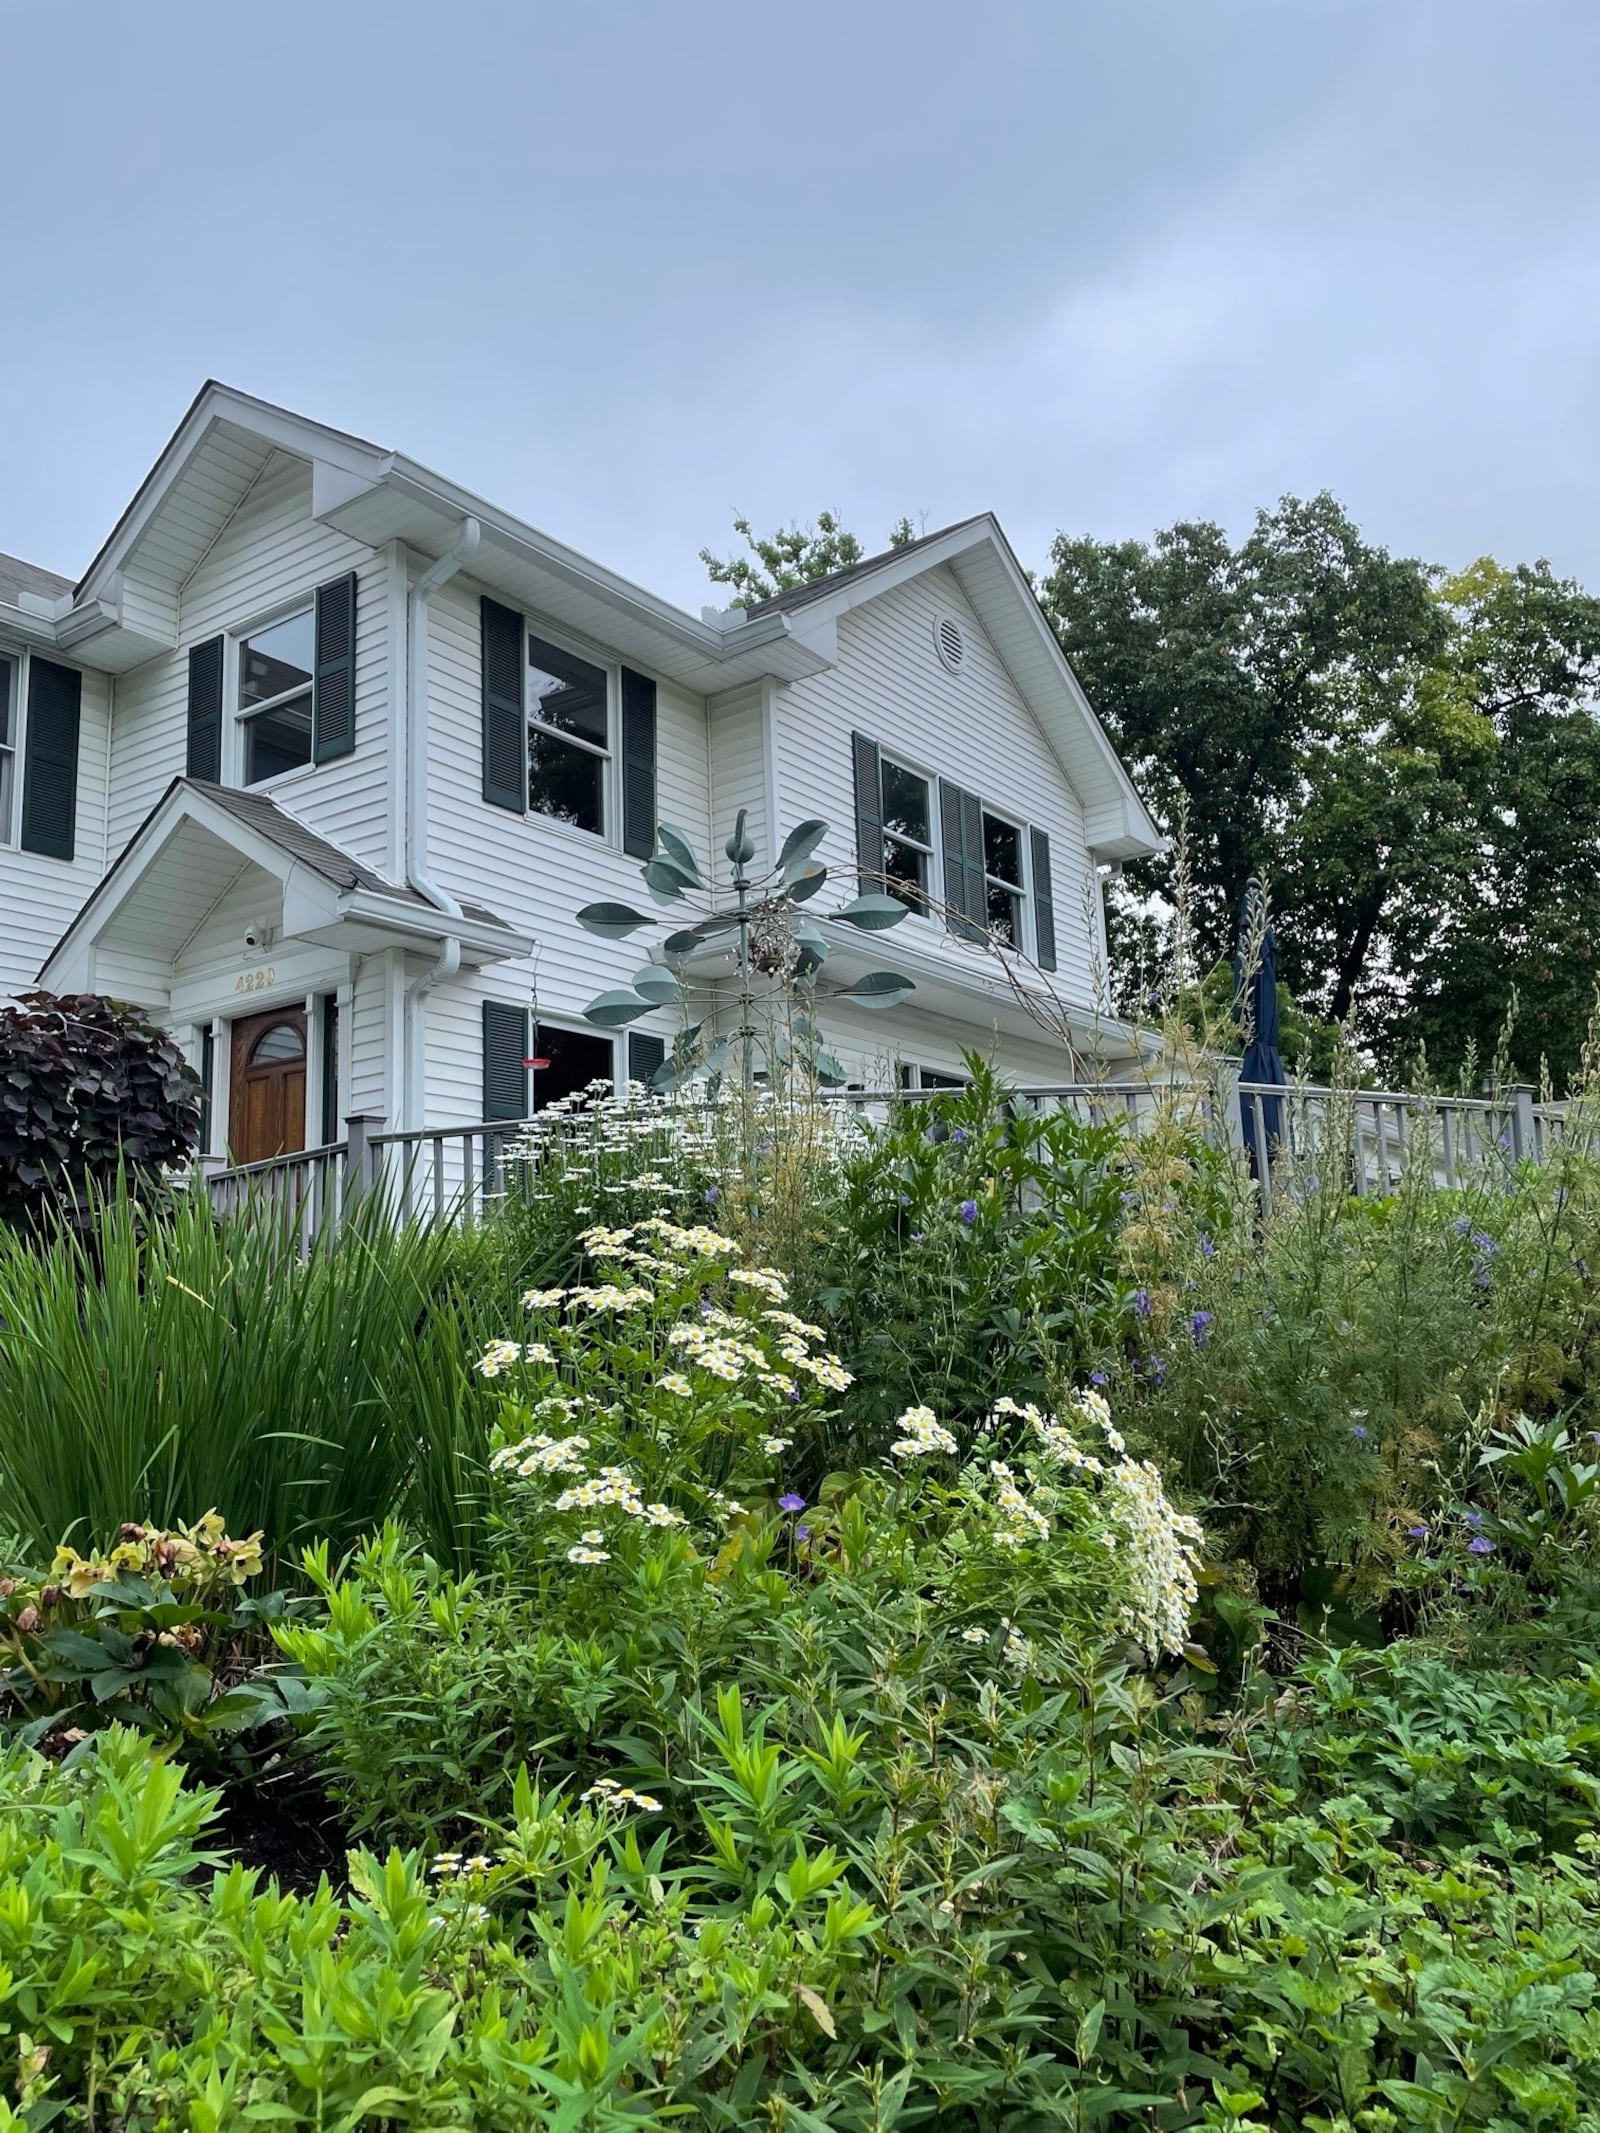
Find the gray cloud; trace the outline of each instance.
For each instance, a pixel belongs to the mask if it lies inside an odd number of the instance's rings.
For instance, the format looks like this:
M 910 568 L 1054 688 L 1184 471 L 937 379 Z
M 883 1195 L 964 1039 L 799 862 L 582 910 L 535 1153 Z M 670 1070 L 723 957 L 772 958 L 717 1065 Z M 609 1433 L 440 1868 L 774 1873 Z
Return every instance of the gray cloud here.
M 67 571 L 82 566 L 207 373 L 403 447 L 692 608 L 706 595 L 695 549 L 725 543 L 731 507 L 767 521 L 832 505 L 874 541 L 903 509 L 937 522 L 989 505 L 1035 563 L 1058 526 L 1119 536 L 1192 514 L 1240 525 L 1283 490 L 1334 487 L 1374 536 L 1441 560 L 1540 554 L 1599 583 L 1596 247 L 1600 184 L 1590 143 L 1600 19 L 1586 0 L 1003 0 L 821 0 L 805 12 L 600 0 L 582 9 L 481 0 L 445 15 L 409 1 L 280 6 L 271 21 L 185 4 L 61 11 L 11 0 L 2 22 L 7 76 L 30 84 L 0 136 L 0 177 L 12 209 L 0 296 L 0 544 Z

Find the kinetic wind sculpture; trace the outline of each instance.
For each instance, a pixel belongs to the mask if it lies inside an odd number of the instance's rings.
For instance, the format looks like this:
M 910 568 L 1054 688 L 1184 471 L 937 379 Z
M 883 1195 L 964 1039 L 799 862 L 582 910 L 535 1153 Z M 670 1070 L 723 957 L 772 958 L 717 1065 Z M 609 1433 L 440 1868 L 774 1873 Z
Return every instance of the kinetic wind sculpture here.
M 666 906 L 699 899 L 703 915 L 667 935 L 660 945 L 661 960 L 648 961 L 624 988 L 601 993 L 585 1010 L 585 1019 L 603 1029 L 619 1028 L 657 1007 L 683 1005 L 685 972 L 693 957 L 735 951 L 740 989 L 740 1026 L 702 1050 L 700 1021 L 684 1027 L 652 1085 L 670 1091 L 695 1073 L 718 1074 L 736 1045 L 745 1082 L 754 1077 L 753 972 L 779 977 L 790 988 L 813 979 L 830 952 L 819 919 L 824 917 L 864 932 L 884 931 L 907 917 L 907 906 L 885 893 L 864 893 L 831 912 L 813 914 L 806 908 L 826 884 L 829 871 L 812 856 L 828 833 L 828 823 L 812 817 L 790 830 L 772 870 L 757 877 L 748 872 L 756 851 L 742 808 L 724 847 L 732 872 L 733 906 L 720 908 L 685 835 L 666 824 L 657 825 L 655 853 L 639 870 L 652 899 Z M 579 925 L 602 938 L 621 939 L 656 922 L 627 904 L 607 901 L 586 906 L 576 914 Z M 832 995 L 871 1009 L 892 1007 L 915 988 L 900 972 L 868 972 Z M 793 1028 L 820 1083 L 837 1086 L 845 1077 L 837 1062 L 823 1052 L 811 1017 L 801 1011 L 792 1017 Z

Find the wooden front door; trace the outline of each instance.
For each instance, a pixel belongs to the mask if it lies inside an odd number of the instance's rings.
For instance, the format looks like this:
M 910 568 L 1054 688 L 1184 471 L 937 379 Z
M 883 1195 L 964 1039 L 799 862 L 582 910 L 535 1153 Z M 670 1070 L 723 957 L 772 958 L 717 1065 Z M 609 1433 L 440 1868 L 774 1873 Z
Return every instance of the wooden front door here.
M 306 1097 L 306 1015 L 302 1009 L 280 1009 L 235 1022 L 232 1027 L 230 1090 L 230 1150 L 233 1163 L 243 1165 L 305 1148 Z

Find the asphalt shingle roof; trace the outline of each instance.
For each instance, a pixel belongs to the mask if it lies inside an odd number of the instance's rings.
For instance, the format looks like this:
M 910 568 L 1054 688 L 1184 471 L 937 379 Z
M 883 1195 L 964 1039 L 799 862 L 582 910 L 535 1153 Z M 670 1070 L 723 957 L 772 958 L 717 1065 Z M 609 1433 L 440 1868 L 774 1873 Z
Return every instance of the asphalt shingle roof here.
M 891 548 L 803 585 L 786 590 L 745 610 L 752 617 L 791 610 L 831 594 L 841 587 L 918 552 L 963 527 L 977 523 L 979 514 L 928 533 L 899 547 Z
M 0 553 L 0 603 L 18 605 L 17 595 L 25 592 L 53 601 L 72 593 L 74 584 L 73 580 L 9 555 Z

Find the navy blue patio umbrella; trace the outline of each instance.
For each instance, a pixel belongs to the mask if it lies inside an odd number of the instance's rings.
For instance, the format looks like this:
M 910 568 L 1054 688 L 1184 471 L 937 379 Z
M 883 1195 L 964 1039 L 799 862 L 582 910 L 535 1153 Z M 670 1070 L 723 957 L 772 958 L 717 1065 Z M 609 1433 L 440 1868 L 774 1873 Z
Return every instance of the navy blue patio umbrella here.
M 1277 942 L 1267 914 L 1265 889 L 1258 879 L 1250 879 L 1241 902 L 1233 967 L 1235 980 L 1234 1017 L 1248 1033 L 1240 1070 L 1240 1083 L 1271 1088 L 1286 1087 L 1287 1077 L 1280 1050 L 1280 1027 L 1277 990 Z M 1283 1133 L 1283 1100 L 1275 1094 L 1240 1096 L 1241 1123 L 1252 1170 L 1257 1168 L 1262 1140 L 1269 1160 Z

